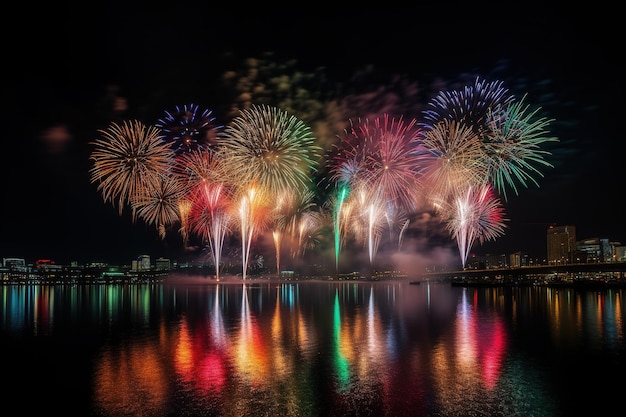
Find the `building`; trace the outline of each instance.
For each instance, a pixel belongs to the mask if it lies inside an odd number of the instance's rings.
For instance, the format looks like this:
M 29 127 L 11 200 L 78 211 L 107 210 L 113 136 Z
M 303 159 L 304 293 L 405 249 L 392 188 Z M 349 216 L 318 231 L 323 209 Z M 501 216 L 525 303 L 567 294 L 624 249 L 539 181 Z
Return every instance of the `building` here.
M 170 259 L 169 259 L 161 257 L 155 260 L 155 267 L 156 271 L 167 271 L 171 270 L 171 264 Z
M 509 255 L 509 266 L 512 268 L 518 268 L 524 266 L 532 266 L 534 263 L 533 259 L 530 258 L 528 254 L 521 252 L 516 252 Z
M 612 249 L 611 245 L 609 243 L 609 239 L 601 239 L 596 237 L 577 241 L 576 246 L 576 250 L 575 263 L 596 263 L 611 262 L 613 258 Z
M 614 261 L 617 262 L 626 262 L 626 246 L 622 246 L 619 242 L 611 242 L 612 248 L 613 246 L 613 251 Z
M 25 269 L 26 267 L 26 263 L 24 258 L 3 258 L 3 266 L 7 268 L 20 269 Z
M 487 269 L 492 269 L 505 268 L 511 266 L 508 262 L 507 256 L 504 254 L 493 255 L 493 254 L 480 255 L 472 254 L 468 259 L 466 265 L 466 269 L 478 269 L 482 270 Z
M 547 261 L 549 265 L 555 265 L 570 264 L 574 263 L 574 258 L 576 250 L 576 231 L 575 226 L 568 225 L 570 226 L 550 226 L 547 231 Z
M 16 277 L 21 277 L 28 276 L 30 269 L 23 258 L 3 258 L 2 264 L 0 267 L 0 280 L 5 281 L 10 280 Z
M 135 272 L 144 271 L 149 271 L 151 268 L 151 259 L 149 255 L 140 255 L 137 259 L 133 260 L 131 266 L 131 271 Z

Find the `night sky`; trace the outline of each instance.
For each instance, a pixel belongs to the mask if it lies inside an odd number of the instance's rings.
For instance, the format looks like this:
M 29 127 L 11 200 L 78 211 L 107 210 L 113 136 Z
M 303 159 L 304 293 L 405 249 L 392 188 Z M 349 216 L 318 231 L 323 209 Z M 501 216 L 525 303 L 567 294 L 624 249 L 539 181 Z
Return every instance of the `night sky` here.
M 538 187 L 531 184 L 503 203 L 509 220 L 506 234 L 494 242 L 474 246 L 473 253 L 508 253 L 519 250 L 537 257 L 545 256 L 546 230 L 551 224 L 576 226 L 578 239 L 598 237 L 626 243 L 623 195 L 624 169 L 622 122 L 624 86 L 616 63 L 623 48 L 617 22 L 619 12 L 606 8 L 574 10 L 523 2 L 501 9 L 486 4 L 431 2 L 408 8 L 292 11 L 193 6 L 178 2 L 159 7 L 109 3 L 85 5 L 86 10 L 17 4 L 19 10 L 6 17 L 2 32 L 4 41 L 3 146 L 0 163 L 2 202 L 0 257 L 23 257 L 30 263 L 45 257 L 59 263 L 99 261 L 124 264 L 142 253 L 177 258 L 183 253 L 175 239 L 160 240 L 155 230 L 104 202 L 89 177 L 91 143 L 112 120 L 137 119 L 151 124 L 175 106 L 193 103 L 211 110 L 220 124 L 227 124 L 235 97 L 232 86 L 222 76 L 231 70 L 241 78 L 248 58 L 255 58 L 275 75 L 323 74 L 324 84 L 302 84 L 310 91 L 323 90 L 317 101 L 352 97 L 352 118 L 389 111 L 419 118 L 422 108 L 438 91 L 470 84 L 475 77 L 502 81 L 505 88 L 553 121 L 549 131 L 560 140 L 548 146 L 551 168 L 543 168 Z

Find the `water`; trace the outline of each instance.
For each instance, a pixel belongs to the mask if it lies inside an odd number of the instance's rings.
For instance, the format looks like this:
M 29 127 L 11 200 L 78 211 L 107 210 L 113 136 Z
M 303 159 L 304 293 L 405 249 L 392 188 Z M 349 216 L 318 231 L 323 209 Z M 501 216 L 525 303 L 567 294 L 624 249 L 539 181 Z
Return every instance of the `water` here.
M 591 409 L 594 415 L 608 414 L 619 403 L 624 391 L 625 352 L 623 290 L 586 291 L 537 287 L 505 288 L 462 288 L 443 283 L 412 285 L 405 281 L 372 282 L 246 282 L 216 283 L 205 278 L 176 278 L 160 284 L 67 286 L 1 285 L 0 344 L 3 407 L 24 415 L 38 412 L 93 416 L 567 416 Z

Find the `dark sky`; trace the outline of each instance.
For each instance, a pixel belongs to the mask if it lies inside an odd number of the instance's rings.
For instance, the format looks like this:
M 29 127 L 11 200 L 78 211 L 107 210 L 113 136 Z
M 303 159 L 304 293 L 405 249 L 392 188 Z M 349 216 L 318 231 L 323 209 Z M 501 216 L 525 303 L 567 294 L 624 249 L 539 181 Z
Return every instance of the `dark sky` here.
M 88 177 L 90 144 L 113 118 L 136 118 L 150 123 L 177 104 L 196 103 L 212 110 L 218 119 L 226 121 L 227 96 L 220 76 L 227 70 L 241 68 L 246 57 L 261 57 L 268 51 L 276 61 L 295 60 L 297 69 L 306 73 L 323 67 L 328 79 L 350 94 L 379 82 L 382 88 L 399 78 L 419 87 L 419 92 L 402 92 L 402 109 L 419 109 L 440 86 L 454 86 L 480 76 L 488 80 L 500 80 L 517 98 L 526 94 L 526 102 L 552 120 L 549 131 L 560 140 L 550 146 L 552 168 L 543 168 L 538 188 L 532 185 L 509 197 L 504 206 L 509 220 L 507 234 L 472 251 L 478 253 L 505 253 L 520 250 L 538 257 L 545 256 L 545 232 L 550 224 L 577 226 L 577 239 L 598 237 L 626 243 L 626 224 L 623 198 L 624 168 L 622 123 L 624 87 L 617 64 L 622 47 L 617 12 L 608 8 L 563 9 L 547 4 L 518 3 L 504 8 L 473 2 L 426 2 L 409 8 L 330 10 L 246 10 L 245 6 L 226 8 L 188 5 L 184 2 L 160 6 L 105 3 L 85 5 L 86 10 L 21 4 L 1 30 L 4 41 L 3 150 L 1 158 L 2 226 L 0 237 L 0 257 L 25 257 L 28 263 L 44 257 L 60 263 L 96 261 L 124 263 L 140 254 L 177 257 L 176 243 L 159 240 L 153 227 L 134 222 L 103 201 Z M 370 74 L 366 82 L 356 76 L 367 68 Z M 123 112 L 115 112 L 114 103 L 124 104 Z

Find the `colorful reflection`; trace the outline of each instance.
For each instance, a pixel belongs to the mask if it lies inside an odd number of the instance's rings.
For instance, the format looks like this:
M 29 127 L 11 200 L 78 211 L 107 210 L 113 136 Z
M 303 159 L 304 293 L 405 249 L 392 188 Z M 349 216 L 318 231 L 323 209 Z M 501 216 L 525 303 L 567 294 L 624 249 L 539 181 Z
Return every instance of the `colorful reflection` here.
M 241 309 L 239 331 L 233 341 L 232 347 L 235 352 L 235 361 L 236 369 L 242 380 L 253 385 L 260 384 L 268 379 L 271 364 L 269 360 L 269 355 L 266 342 L 260 328 L 259 324 L 255 315 L 251 313 L 249 304 L 247 287 L 244 283 L 242 292 Z
M 77 329 L 91 332 L 96 349 L 89 365 L 94 414 L 105 416 L 130 415 L 215 415 L 230 416 L 255 415 L 262 408 L 264 414 L 291 416 L 312 415 L 484 415 L 493 410 L 505 415 L 549 415 L 555 411 L 555 402 L 544 374 L 513 347 L 512 333 L 547 334 L 550 348 L 557 352 L 576 346 L 615 353 L 625 350 L 622 291 L 582 292 L 546 289 L 478 289 L 445 287 L 441 284 L 414 286 L 403 283 L 280 283 L 247 281 L 243 283 L 215 283 L 200 285 L 75 286 L 0 286 L 0 330 L 3 338 L 46 338 Z
M 144 415 L 155 416 L 161 413 L 171 412 L 169 399 L 175 392 L 175 388 L 171 383 L 174 379 L 168 365 L 170 360 L 166 352 L 161 350 L 158 341 L 147 341 L 143 343 L 134 342 L 118 345 L 113 349 L 104 350 L 96 360 L 93 380 L 94 394 L 94 407 L 97 411 L 96 415 Z
M 335 295 L 335 300 L 333 308 L 333 363 L 338 385 L 339 392 L 347 389 L 350 379 L 350 375 L 349 362 L 346 356 L 347 352 L 349 355 L 349 341 L 347 338 L 347 334 L 342 335 L 342 326 L 341 313 L 338 290 Z

